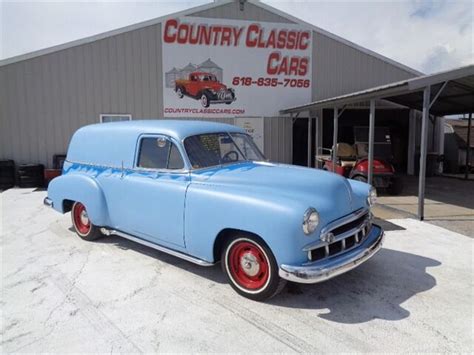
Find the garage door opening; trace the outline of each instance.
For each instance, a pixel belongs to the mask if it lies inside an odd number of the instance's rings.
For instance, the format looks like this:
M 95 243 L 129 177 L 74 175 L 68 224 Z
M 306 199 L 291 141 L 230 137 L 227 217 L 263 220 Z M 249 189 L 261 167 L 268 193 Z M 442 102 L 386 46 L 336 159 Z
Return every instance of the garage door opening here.
M 407 173 L 408 142 L 409 120 L 409 109 L 383 109 L 377 111 L 377 120 L 376 127 L 384 129 L 390 133 L 391 151 L 392 157 L 391 162 L 394 166 L 397 173 Z M 356 127 L 361 128 L 369 126 L 369 110 L 361 109 L 346 109 L 339 118 L 338 129 L 338 142 L 348 143 L 350 145 L 354 145 L 355 141 L 355 131 Z M 323 109 L 323 148 L 331 148 L 333 143 L 333 110 L 329 109 Z
M 295 118 L 293 125 L 293 156 L 292 161 L 294 165 L 308 166 L 308 118 Z M 315 166 L 315 141 L 313 138 L 311 141 L 311 166 Z M 316 128 L 314 122 L 311 126 L 312 134 L 311 132 L 311 137 L 315 137 L 315 130 Z

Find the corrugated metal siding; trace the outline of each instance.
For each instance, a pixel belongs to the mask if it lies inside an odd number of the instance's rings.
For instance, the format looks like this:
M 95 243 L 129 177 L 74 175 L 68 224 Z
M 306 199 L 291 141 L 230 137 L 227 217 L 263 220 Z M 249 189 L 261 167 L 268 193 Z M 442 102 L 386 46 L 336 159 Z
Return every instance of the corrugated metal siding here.
M 250 3 L 245 3 L 243 12 L 241 11 L 238 1 L 229 4 L 225 4 L 206 10 L 195 13 L 189 16 L 197 17 L 214 18 L 221 18 L 239 20 L 248 20 L 266 22 L 289 23 L 295 23 L 277 14 L 272 13 Z
M 100 113 L 130 113 L 134 119 L 160 117 L 163 111 L 162 84 L 161 25 L 158 24 L 46 55 L 0 67 L 0 101 L 0 159 L 13 158 L 18 164 L 36 162 L 51 166 L 53 154 L 65 153 L 70 138 L 74 131 L 84 125 L 99 122 Z
M 266 157 L 272 161 L 292 164 L 293 144 L 293 125 L 292 120 L 287 117 L 265 117 L 264 122 L 264 150 Z
M 409 78 L 416 76 L 415 75 L 375 57 L 319 33 L 313 32 L 312 80 L 312 99 L 315 100 L 323 99 L 393 82 Z

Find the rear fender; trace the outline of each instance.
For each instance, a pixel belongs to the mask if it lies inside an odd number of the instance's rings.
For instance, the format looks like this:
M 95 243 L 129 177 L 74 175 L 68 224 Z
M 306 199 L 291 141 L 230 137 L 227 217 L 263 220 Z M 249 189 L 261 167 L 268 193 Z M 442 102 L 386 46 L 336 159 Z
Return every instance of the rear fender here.
M 66 174 L 52 180 L 48 188 L 48 196 L 53 202 L 53 208 L 59 212 L 64 213 L 68 212 L 64 208 L 64 202 L 67 200 L 80 202 L 86 206 L 89 218 L 94 225 L 103 226 L 109 225 L 109 221 L 107 204 L 102 189 L 95 179 L 87 175 L 71 174 Z

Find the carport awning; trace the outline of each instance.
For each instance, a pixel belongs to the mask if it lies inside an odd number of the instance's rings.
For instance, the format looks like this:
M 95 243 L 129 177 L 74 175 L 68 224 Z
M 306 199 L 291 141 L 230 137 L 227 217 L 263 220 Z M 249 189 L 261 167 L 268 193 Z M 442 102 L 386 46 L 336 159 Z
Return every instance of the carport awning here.
M 414 109 L 422 111 L 423 105 L 423 91 L 427 86 L 431 87 L 431 94 L 433 103 L 430 109 L 430 114 L 438 116 L 457 114 L 469 113 L 474 111 L 474 64 L 456 69 L 435 74 L 418 77 L 340 96 L 321 100 L 298 106 L 285 109 L 280 111 L 281 114 L 293 114 L 305 111 L 326 108 L 340 107 L 348 104 L 357 103 L 374 99 L 382 99 Z
M 285 109 L 280 111 L 281 114 L 297 115 L 301 112 L 325 108 L 332 108 L 334 112 L 332 163 L 335 171 L 337 157 L 335 153 L 338 140 L 338 120 L 340 115 L 338 109 L 347 105 L 366 101 L 370 101 L 369 120 L 369 141 L 368 158 L 369 162 L 368 183 L 372 184 L 373 168 L 375 114 L 375 100 L 384 100 L 413 109 L 422 111 L 422 119 L 420 151 L 418 204 L 418 217 L 422 220 L 424 216 L 424 200 L 428 127 L 428 120 L 430 115 L 439 116 L 470 113 L 468 126 L 470 131 L 472 114 L 474 110 L 474 65 L 463 67 L 435 74 L 422 76 L 368 89 L 361 91 L 313 102 L 299 106 Z M 466 180 L 468 170 L 470 149 L 466 151 Z M 308 120 L 308 132 L 311 132 L 310 125 L 312 120 Z M 310 147 L 311 138 L 308 138 L 308 147 Z

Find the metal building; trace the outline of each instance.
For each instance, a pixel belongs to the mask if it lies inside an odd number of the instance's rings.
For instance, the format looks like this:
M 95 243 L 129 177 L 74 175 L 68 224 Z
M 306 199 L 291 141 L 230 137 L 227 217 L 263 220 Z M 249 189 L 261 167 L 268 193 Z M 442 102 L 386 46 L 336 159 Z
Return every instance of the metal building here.
M 177 69 L 206 62 L 211 63 L 222 71 L 222 63 L 204 53 L 202 58 L 194 58 L 165 68 L 162 61 L 169 55 L 163 40 L 164 23 L 170 19 L 199 19 L 195 23 L 214 24 L 241 23 L 246 26 L 257 24 L 255 28 L 263 28 L 269 24 L 280 24 L 282 28 L 304 28 L 311 32 L 310 41 L 304 47 L 310 48 L 309 98 L 304 102 L 315 101 L 414 77 L 421 73 L 255 0 L 239 1 L 221 0 L 181 12 L 65 44 L 0 61 L 0 159 L 13 159 L 18 163 L 40 163 L 51 167 L 53 154 L 65 153 L 71 136 L 75 130 L 84 125 L 105 121 L 128 118 L 135 119 L 162 118 L 166 116 L 164 98 L 175 80 Z M 255 88 L 254 100 L 261 96 L 261 104 L 270 99 L 283 103 L 273 111 L 234 118 L 232 114 L 208 116 L 193 116 L 193 119 L 213 120 L 236 124 L 244 121 L 261 120 L 263 128 L 262 138 L 264 153 L 271 160 L 289 163 L 314 164 L 313 157 L 318 147 L 324 145 L 325 133 L 323 125 L 326 113 L 322 110 L 311 112 L 309 116 L 294 118 L 277 114 L 280 110 L 301 104 L 297 95 L 290 97 L 273 95 L 270 88 Z M 383 108 L 389 122 L 399 119 L 409 128 L 402 133 L 410 143 L 415 130 L 420 129 L 415 114 L 411 110 L 388 106 Z M 224 64 L 231 69 L 245 60 L 229 55 Z M 360 110 L 368 109 L 362 105 L 347 110 L 347 123 Z M 414 156 L 416 149 L 412 146 L 412 159 L 404 162 L 409 173 L 413 171 Z M 442 144 L 436 139 L 439 135 L 433 134 L 432 148 L 442 152 Z M 245 103 L 238 95 L 235 105 Z M 188 118 L 184 112 L 179 118 Z M 289 47 L 289 34 L 285 45 Z M 330 112 L 328 122 L 333 122 Z M 313 120 L 316 116 L 324 119 Z M 328 142 L 333 139 L 331 132 Z

